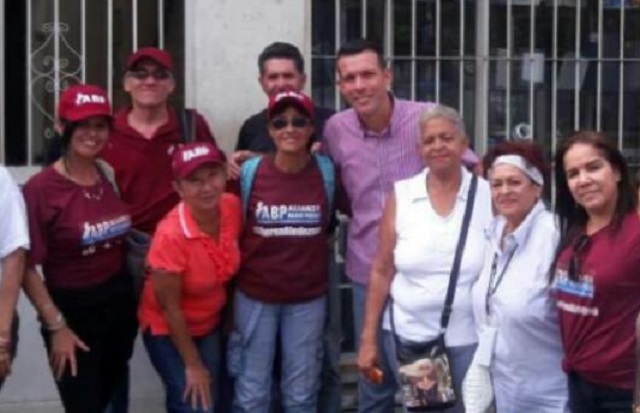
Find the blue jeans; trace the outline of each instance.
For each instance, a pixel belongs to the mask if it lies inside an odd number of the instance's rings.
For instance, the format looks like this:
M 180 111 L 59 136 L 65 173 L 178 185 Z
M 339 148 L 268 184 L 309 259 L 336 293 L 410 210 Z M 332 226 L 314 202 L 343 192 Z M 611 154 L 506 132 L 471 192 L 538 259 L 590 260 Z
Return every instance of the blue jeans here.
M 446 413 L 464 413 L 465 411 L 462 401 L 461 390 L 462 382 L 465 376 L 469 366 L 473 358 L 477 345 L 473 345 L 454 347 L 447 347 L 451 368 L 451 373 L 453 377 L 453 383 L 457 398 L 457 402 L 453 407 L 435 412 Z M 398 374 L 398 365 L 396 355 L 395 342 L 391 332 L 384 330 L 382 334 L 384 346 L 383 351 L 384 356 L 394 372 L 394 386 L 396 389 L 400 380 Z M 402 410 L 407 413 L 406 409 Z
M 285 413 L 311 413 L 316 411 L 323 348 L 322 343 L 326 309 L 326 300 L 324 296 L 307 302 L 295 304 L 270 304 L 251 299 L 238 290 L 234 302 L 234 330 L 231 334 L 228 345 L 228 371 L 236 380 L 232 413 L 265 413 L 269 411 L 273 365 L 276 341 L 276 336 L 280 334 L 282 360 L 281 381 L 282 407 Z
M 342 386 L 340 364 L 342 337 L 341 310 L 341 296 L 339 287 L 342 267 L 335 260 L 333 244 L 330 249 L 329 288 L 327 299 L 327 318 L 325 326 L 324 339 L 324 353 L 322 366 L 320 390 L 318 397 L 318 413 L 336 413 L 341 411 L 342 405 Z
M 194 410 L 189 403 L 182 400 L 186 385 L 185 366 L 177 349 L 168 335 L 153 335 L 147 330 L 143 335 L 143 340 L 153 366 L 158 373 L 164 385 L 166 393 L 166 408 L 168 413 L 213 413 L 213 406 L 206 410 L 201 409 Z M 220 341 L 219 332 L 217 328 L 205 336 L 192 338 L 198 351 L 201 360 L 209 372 L 211 379 L 211 400 L 214 401 L 217 394 L 218 375 L 220 356 Z
M 395 394 L 397 390 L 397 386 L 392 369 L 385 356 L 380 355 L 380 367 L 383 373 L 383 379 L 382 383 L 378 384 L 373 383 L 360 376 L 358 384 L 358 413 L 393 413 L 395 405 Z M 359 342 L 364 322 L 364 318 L 367 286 L 353 282 L 353 299 L 354 333 L 356 352 L 359 350 Z M 383 351 L 382 330 L 379 326 L 378 335 L 378 348 L 381 354 Z

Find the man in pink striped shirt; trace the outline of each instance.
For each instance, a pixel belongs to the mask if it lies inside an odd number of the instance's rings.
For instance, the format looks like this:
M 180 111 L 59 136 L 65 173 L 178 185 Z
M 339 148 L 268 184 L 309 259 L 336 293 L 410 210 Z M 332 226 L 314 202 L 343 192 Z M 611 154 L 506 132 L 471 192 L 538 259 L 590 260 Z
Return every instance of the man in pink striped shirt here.
M 387 194 L 392 191 L 394 182 L 414 175 L 421 171 L 425 166 L 417 150 L 420 114 L 433 103 L 414 102 L 396 98 L 389 92 L 392 76 L 390 69 L 386 67 L 378 44 L 361 39 L 344 43 L 337 54 L 337 72 L 340 92 L 351 107 L 332 116 L 325 125 L 323 148 L 331 157 L 340 171 L 343 184 L 351 203 L 352 216 L 347 237 L 346 274 L 353 281 L 354 330 L 357 349 L 364 319 L 365 296 L 373 259 L 378 245 L 378 228 Z M 379 357 L 383 375 L 382 380 L 379 384 L 361 378 L 359 382 L 359 413 L 382 413 L 393 412 L 395 388 L 393 374 L 383 357 Z M 479 163 L 477 156 L 470 151 L 464 156 L 467 164 Z

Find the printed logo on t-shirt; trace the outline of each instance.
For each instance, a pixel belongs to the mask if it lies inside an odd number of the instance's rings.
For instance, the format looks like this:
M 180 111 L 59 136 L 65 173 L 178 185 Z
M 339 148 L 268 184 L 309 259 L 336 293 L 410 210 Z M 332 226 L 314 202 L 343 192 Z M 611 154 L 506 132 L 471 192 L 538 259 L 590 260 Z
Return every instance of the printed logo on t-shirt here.
M 304 237 L 319 235 L 322 231 L 322 213 L 321 206 L 316 204 L 306 205 L 270 205 L 263 202 L 259 201 L 256 207 L 255 216 L 257 224 L 253 229 L 255 233 L 264 237 L 289 236 L 295 237 L 306 236 Z
M 82 223 L 83 231 L 81 242 L 82 246 L 94 245 L 94 244 L 122 236 L 128 233 L 131 226 L 130 215 L 122 215 L 116 218 L 97 222 L 86 222 Z
M 569 278 L 566 270 L 557 269 L 553 289 L 558 297 L 557 304 L 559 309 L 565 311 L 575 314 L 589 316 L 598 316 L 599 312 L 598 308 L 594 306 L 586 305 L 585 300 L 590 300 L 594 299 L 595 289 L 592 275 L 582 275 L 579 280 L 573 280 Z

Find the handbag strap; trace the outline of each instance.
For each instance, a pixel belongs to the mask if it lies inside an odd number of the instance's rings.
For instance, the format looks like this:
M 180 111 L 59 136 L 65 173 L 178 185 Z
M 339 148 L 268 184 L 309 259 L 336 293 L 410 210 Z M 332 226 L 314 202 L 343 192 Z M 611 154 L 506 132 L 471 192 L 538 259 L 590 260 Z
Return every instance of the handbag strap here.
M 461 263 L 462 256 L 466 242 L 468 230 L 472 215 L 477 185 L 477 176 L 473 175 L 468 191 L 467 201 L 462 223 L 460 235 L 457 244 L 449 280 L 448 288 L 440 323 L 441 327 L 441 335 L 446 329 L 449 322 L 455 295 L 455 291 Z M 397 336 L 395 333 L 395 326 L 393 312 L 393 297 L 389 295 L 390 326 L 392 334 L 397 346 L 398 342 Z

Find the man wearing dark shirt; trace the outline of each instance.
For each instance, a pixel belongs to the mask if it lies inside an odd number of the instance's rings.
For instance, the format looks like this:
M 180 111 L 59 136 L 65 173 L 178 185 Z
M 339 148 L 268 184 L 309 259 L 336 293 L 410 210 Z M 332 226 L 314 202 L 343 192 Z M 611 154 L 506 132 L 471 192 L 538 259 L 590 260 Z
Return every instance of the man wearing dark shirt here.
M 331 256 L 329 280 L 328 317 L 326 323 L 324 357 L 321 378 L 321 386 L 318 401 L 318 413 L 333 413 L 341 411 L 340 346 L 341 340 L 339 280 L 339 275 L 334 261 Z M 300 91 L 304 88 L 306 81 L 303 58 L 299 49 L 290 43 L 276 42 L 267 46 L 258 57 L 259 76 L 258 80 L 264 92 L 267 96 L 289 89 Z M 235 152 L 229 162 L 229 175 L 231 179 L 237 179 L 241 163 L 254 155 L 275 152 L 275 147 L 267 129 L 267 112 L 266 108 L 246 119 L 240 130 Z M 325 122 L 335 111 L 331 109 L 315 106 L 315 134 L 312 141 L 312 151 L 317 149 L 321 140 Z M 277 399 L 271 409 L 278 411 Z

